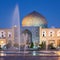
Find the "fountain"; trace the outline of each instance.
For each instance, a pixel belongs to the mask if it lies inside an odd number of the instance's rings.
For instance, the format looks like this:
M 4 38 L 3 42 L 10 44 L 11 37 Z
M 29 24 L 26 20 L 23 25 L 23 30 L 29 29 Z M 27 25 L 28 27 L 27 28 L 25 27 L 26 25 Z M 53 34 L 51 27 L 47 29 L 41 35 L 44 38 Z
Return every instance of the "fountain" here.
M 13 14 L 12 26 L 15 28 L 18 28 L 14 30 L 14 34 L 15 32 L 14 37 L 14 42 L 16 42 L 19 46 L 18 48 L 20 52 L 20 20 L 19 9 L 18 5 L 17 3 Z

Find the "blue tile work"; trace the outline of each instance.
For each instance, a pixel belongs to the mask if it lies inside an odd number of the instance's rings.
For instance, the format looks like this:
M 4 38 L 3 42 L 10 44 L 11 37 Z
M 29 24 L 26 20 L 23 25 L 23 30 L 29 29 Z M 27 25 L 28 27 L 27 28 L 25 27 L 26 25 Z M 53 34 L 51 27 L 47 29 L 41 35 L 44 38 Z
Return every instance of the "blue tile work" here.
M 28 29 L 32 34 L 32 41 L 37 41 L 35 40 L 39 41 L 39 27 L 22 27 L 21 31 L 23 32 L 24 30 Z

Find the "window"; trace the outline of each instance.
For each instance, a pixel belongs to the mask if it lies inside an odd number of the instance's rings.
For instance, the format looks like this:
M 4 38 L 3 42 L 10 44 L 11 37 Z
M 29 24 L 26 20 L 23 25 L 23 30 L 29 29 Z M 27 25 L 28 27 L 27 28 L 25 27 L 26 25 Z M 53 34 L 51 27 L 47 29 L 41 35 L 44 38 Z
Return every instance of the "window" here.
M 8 32 L 8 37 L 11 37 L 11 32 Z
M 49 36 L 52 37 L 54 36 L 54 31 L 50 30 L 52 31 L 49 31 Z
M 52 36 L 52 32 L 50 32 L 50 36 Z
M 11 34 L 9 34 L 9 37 L 11 37 Z
M 1 38 L 5 38 L 6 36 L 6 35 L 5 31 L 1 31 L 0 34 L 1 32 Z
M 47 36 L 46 35 L 46 31 L 43 31 L 42 34 L 43 37 Z
M 4 37 L 3 32 L 1 32 L 2 34 L 2 39 Z
M 60 36 L 60 30 L 58 31 L 57 32 L 57 36 Z

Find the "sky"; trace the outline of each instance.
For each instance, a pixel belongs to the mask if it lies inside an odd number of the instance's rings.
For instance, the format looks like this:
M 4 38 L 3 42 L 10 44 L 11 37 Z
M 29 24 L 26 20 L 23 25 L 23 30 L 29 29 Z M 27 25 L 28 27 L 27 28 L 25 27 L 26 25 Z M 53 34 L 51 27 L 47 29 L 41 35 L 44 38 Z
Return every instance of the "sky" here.
M 22 22 L 22 21 L 25 16 L 33 11 L 36 11 L 40 13 L 45 17 L 48 22 L 48 27 L 51 28 L 49 27 L 53 26 L 57 28 L 60 28 L 60 0 L 0 0 L 0 28 L 9 28 L 12 22 L 11 23 L 13 15 L 13 14 L 16 4 L 18 4 L 19 8 L 20 22 L 20 26 Z

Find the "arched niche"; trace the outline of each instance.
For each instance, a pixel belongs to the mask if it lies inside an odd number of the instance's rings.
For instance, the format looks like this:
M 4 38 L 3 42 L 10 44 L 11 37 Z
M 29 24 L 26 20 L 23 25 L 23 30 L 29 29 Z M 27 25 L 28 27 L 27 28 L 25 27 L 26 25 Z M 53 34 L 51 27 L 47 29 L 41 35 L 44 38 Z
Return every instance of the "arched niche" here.
M 22 32 L 22 34 L 23 40 L 25 44 L 31 44 L 32 42 L 32 34 L 30 30 L 26 29 Z

